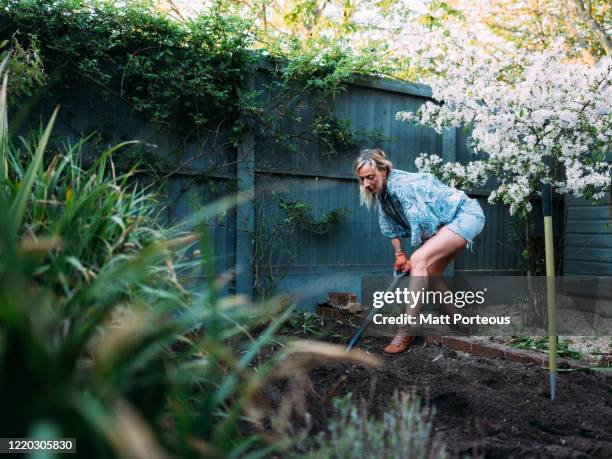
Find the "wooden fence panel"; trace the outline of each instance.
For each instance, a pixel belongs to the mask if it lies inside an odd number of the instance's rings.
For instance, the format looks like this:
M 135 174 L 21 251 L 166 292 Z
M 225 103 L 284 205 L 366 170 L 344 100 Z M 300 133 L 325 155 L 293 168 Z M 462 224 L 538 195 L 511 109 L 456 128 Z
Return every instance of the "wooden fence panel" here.
M 227 287 L 225 292 L 251 293 L 253 286 L 262 287 L 276 283 L 278 291 L 304 292 L 299 301 L 303 308 L 312 308 L 317 302 L 324 301 L 328 290 L 347 290 L 359 293 L 361 278 L 366 275 L 390 273 L 394 256 L 389 241 L 380 234 L 377 210 L 368 211 L 359 205 L 358 185 L 352 170 L 353 159 L 361 148 L 381 147 L 388 153 L 396 168 L 416 172 L 414 160 L 421 153 L 435 153 L 449 161 L 466 162 L 474 158 L 467 145 L 469 132 L 462 130 L 447 131 L 442 136 L 430 129 L 396 121 L 395 114 L 402 110 L 414 111 L 429 99 L 431 92 L 427 87 L 379 79 L 355 82 L 333 101 L 324 101 L 339 120 L 348 120 L 355 144 L 331 154 L 320 140 L 306 128 L 317 112 L 311 98 L 297 99 L 285 109 L 290 111 L 275 128 L 284 134 L 294 136 L 287 145 L 270 137 L 270 126 L 253 125 L 238 148 L 227 146 L 227 132 L 222 129 L 210 136 L 188 137 L 158 129 L 116 100 L 102 100 L 86 87 L 75 88 L 62 104 L 56 136 L 78 137 L 97 128 L 108 143 L 132 139 L 144 141 L 141 147 L 157 161 L 164 160 L 175 173 L 165 177 L 169 224 L 184 224 L 186 230 L 194 230 L 191 219 L 195 212 L 223 195 L 237 192 L 254 194 L 254 201 L 207 222 L 211 243 L 215 249 L 217 273 L 238 270 L 237 281 Z M 520 255 L 523 239 L 513 240 L 509 237 L 510 220 L 506 207 L 488 205 L 485 197 L 494 185 L 490 181 L 484 188 L 467 193 L 479 199 L 487 218 L 485 229 L 475 242 L 473 253 L 463 252 L 446 273 L 463 272 L 473 274 L 519 274 L 522 269 Z M 282 227 L 288 216 L 279 206 L 280 198 L 302 202 L 309 207 L 309 217 L 316 222 L 333 209 L 346 209 L 346 218 L 322 235 L 301 226 L 281 240 L 272 238 L 269 231 Z M 260 92 L 260 101 L 267 101 L 274 110 L 281 95 L 269 72 L 262 68 L 250 77 L 250 84 Z M 572 233 L 579 223 L 570 222 L 567 235 L 577 248 L 584 233 Z M 576 209 L 576 216 L 595 218 L 601 210 Z M 36 113 L 48 115 L 53 107 L 43 101 Z M 204 281 L 200 273 L 191 273 L 196 284 Z M 602 247 L 609 248 L 609 239 L 601 236 Z M 411 253 L 409 241 L 405 241 L 405 248 Z M 606 263 L 599 257 L 591 263 Z M 601 222 L 591 228 L 600 231 Z

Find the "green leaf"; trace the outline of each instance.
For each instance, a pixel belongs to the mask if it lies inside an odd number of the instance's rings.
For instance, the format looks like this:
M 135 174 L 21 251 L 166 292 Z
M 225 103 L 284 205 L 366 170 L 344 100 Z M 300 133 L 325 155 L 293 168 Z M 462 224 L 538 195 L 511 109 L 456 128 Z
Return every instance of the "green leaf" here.
M 16 234 L 18 229 L 22 224 L 28 200 L 38 172 L 42 165 L 45 150 L 55 122 L 59 107 L 57 107 L 54 111 L 48 124 L 37 146 L 35 154 L 27 170 L 18 193 L 9 210 L 10 220 L 13 234 Z

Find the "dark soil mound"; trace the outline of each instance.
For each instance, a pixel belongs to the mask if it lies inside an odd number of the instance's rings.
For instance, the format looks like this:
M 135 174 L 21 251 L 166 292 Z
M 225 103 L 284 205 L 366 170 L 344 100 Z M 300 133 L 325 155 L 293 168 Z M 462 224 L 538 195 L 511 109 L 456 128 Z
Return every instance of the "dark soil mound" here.
M 435 407 L 434 429 L 454 456 L 511 457 L 553 457 L 557 458 L 598 457 L 608 459 L 612 457 L 612 379 L 600 373 L 573 372 L 559 373 L 558 392 L 555 402 L 550 400 L 548 372 L 537 366 L 466 356 L 438 346 L 417 344 L 406 353 L 396 357 L 384 357 L 384 366 L 374 369 L 363 368 L 353 365 L 328 365 L 311 370 L 309 374 L 316 395 L 309 397 L 308 410 L 314 422 L 314 431 L 324 430 L 331 410 L 326 396 L 332 390 L 335 396 L 352 392 L 355 399 L 364 398 L 372 414 L 381 415 L 389 405 L 395 390 L 414 390 Z M 387 340 L 368 338 L 359 345 L 363 348 L 379 355 Z M 342 385 L 336 383 L 342 378 Z

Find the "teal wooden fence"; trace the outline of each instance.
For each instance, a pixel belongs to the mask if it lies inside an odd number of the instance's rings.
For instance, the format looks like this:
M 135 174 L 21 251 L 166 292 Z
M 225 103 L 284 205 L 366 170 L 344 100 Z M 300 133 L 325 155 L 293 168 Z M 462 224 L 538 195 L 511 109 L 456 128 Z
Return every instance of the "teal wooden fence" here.
M 365 275 L 390 273 L 393 257 L 390 242 L 380 234 L 376 213 L 359 206 L 358 187 L 352 171 L 352 161 L 360 148 L 383 147 L 398 169 L 415 171 L 414 159 L 422 152 L 438 154 L 447 161 L 467 162 L 475 158 L 467 146 L 468 133 L 463 130 L 449 130 L 440 136 L 430 129 L 395 121 L 395 113 L 401 110 L 415 110 L 432 96 L 429 87 L 381 79 L 356 82 L 334 100 L 335 115 L 340 119 L 348 120 L 357 140 L 353 148 L 330 156 L 315 134 L 304 133 L 290 142 L 295 151 L 260 134 L 256 128 L 249 130 L 237 148 L 227 146 L 223 132 L 200 143 L 185 140 L 175 133 L 160 130 L 132 113 L 118 100 L 103 101 L 86 86 L 73 89 L 63 102 L 56 137 L 76 137 L 94 129 L 100 131 L 105 141 L 114 142 L 124 139 L 138 139 L 150 145 L 142 145 L 154 156 L 176 166 L 176 172 L 165 178 L 164 197 L 167 207 L 167 221 L 191 230 L 193 213 L 219 196 L 236 192 L 253 197 L 241 205 L 207 222 L 218 273 L 236 273 L 234 280 L 225 287 L 225 293 L 235 292 L 252 295 L 256 286 L 260 290 L 275 285 L 275 292 L 291 292 L 304 308 L 311 308 L 324 299 L 328 290 L 359 291 L 361 278 Z M 497 275 L 522 274 L 523 270 L 520 254 L 524 247 L 524 238 L 511 239 L 509 212 L 505 206 L 488 204 L 485 199 L 494 184 L 490 183 L 481 189 L 467 191 L 469 195 L 478 199 L 486 214 L 485 230 L 475 241 L 473 254 L 463 251 L 448 268 L 447 274 L 460 273 Z M 278 230 L 275 239 L 273 229 L 282 228 L 288 217 L 279 205 L 281 199 L 298 201 L 307 205 L 314 220 L 337 208 L 347 209 L 346 218 L 322 235 L 301 227 L 287 235 Z M 249 84 L 260 92 L 260 98 L 273 98 L 272 77 L 264 64 L 249 80 Z M 299 131 L 316 113 L 305 98 L 292 109 L 302 117 L 302 124 L 288 119 L 282 129 L 286 132 Z M 555 234 L 564 234 L 564 202 L 555 203 Z M 533 234 L 543 234 L 541 213 L 536 205 L 532 216 Z M 374 143 L 359 133 L 378 133 L 382 140 Z M 49 113 L 52 104 L 43 102 L 40 114 Z M 193 272 L 192 282 L 202 282 L 202 275 Z

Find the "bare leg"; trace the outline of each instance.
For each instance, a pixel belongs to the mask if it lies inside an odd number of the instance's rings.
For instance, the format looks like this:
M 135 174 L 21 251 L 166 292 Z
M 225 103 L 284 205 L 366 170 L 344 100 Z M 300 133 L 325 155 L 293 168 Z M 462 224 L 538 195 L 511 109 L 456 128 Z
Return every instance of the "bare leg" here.
M 448 264 L 452 261 L 459 251 L 463 249 L 467 243 L 465 239 L 447 228 L 443 226 L 434 236 L 429 239 L 418 249 L 413 253 L 410 259 L 411 264 L 409 289 L 416 292 L 427 289 L 429 275 L 441 275 Z M 418 316 L 423 302 L 419 300 L 414 303 L 416 304 L 407 306 L 406 314 L 413 316 Z M 398 331 L 396 335 L 405 336 L 409 333 L 409 327 L 402 327 Z
M 434 290 L 441 293 L 441 298 L 444 298 L 445 293 L 449 291 L 448 287 L 442 278 L 444 271 L 450 262 L 455 258 L 456 254 L 450 254 L 450 255 L 442 259 L 430 266 L 428 270 L 429 280 L 429 286 L 430 290 Z M 440 307 L 446 314 L 451 315 L 455 312 L 452 304 L 441 301 Z

